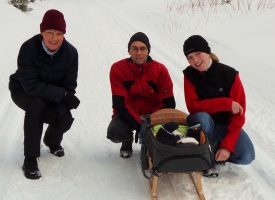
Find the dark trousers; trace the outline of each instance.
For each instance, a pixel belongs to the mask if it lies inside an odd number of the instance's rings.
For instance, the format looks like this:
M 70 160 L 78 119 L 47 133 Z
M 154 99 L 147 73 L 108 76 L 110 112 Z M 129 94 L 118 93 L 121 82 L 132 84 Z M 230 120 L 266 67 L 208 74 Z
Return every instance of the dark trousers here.
M 201 129 L 205 132 L 208 137 L 209 141 L 213 148 L 212 165 L 213 167 L 215 164 L 215 155 L 219 148 L 219 146 L 225 137 L 227 133 L 227 131 L 228 125 L 220 124 L 214 124 L 213 120 L 209 114 L 205 112 L 199 112 L 191 116 L 190 114 L 187 118 L 187 120 L 189 125 L 201 124 Z M 235 147 L 235 152 L 231 152 L 227 162 L 230 162 L 236 164 L 246 165 L 251 163 L 255 158 L 255 153 L 254 146 L 251 140 L 247 134 L 242 128 L 240 131 L 240 133 L 236 143 L 235 144 L 234 149 Z
M 23 90 L 19 90 L 15 92 L 11 92 L 11 97 L 13 101 L 17 106 L 25 111 L 24 128 L 24 155 L 27 157 L 40 157 L 40 143 L 43 130 L 43 124 L 45 123 L 49 124 L 45 133 L 45 140 L 49 146 L 60 146 L 61 142 L 63 138 L 63 134 L 70 129 L 74 119 L 72 117 L 70 110 L 65 110 L 64 114 L 57 119 L 53 120 L 48 119 L 52 116 L 48 116 L 47 111 L 51 109 L 52 104 L 46 100 L 40 97 L 27 95 Z
M 120 116 L 121 115 L 117 114 L 112 119 L 108 127 L 107 132 L 107 138 L 111 140 L 111 141 L 115 143 L 119 143 L 125 141 L 131 140 L 133 136 L 133 130 L 128 123 L 123 120 Z

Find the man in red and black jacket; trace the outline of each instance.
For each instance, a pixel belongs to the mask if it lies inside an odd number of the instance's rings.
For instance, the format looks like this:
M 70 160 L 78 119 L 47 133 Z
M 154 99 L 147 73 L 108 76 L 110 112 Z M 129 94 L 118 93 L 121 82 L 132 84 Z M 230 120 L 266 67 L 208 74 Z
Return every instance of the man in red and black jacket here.
M 112 95 L 113 115 L 107 131 L 107 138 L 116 143 L 122 142 L 122 146 L 120 150 L 120 156 L 123 158 L 128 158 L 132 156 L 133 130 L 137 133 L 141 124 L 140 115 L 151 114 L 156 111 L 165 108 L 175 108 L 175 101 L 173 91 L 173 84 L 168 71 L 164 65 L 152 59 L 149 55 L 151 46 L 150 45 L 148 37 L 142 32 L 136 32 L 130 39 L 128 46 L 128 50 L 130 57 L 121 60 L 113 64 L 110 71 L 110 80 Z

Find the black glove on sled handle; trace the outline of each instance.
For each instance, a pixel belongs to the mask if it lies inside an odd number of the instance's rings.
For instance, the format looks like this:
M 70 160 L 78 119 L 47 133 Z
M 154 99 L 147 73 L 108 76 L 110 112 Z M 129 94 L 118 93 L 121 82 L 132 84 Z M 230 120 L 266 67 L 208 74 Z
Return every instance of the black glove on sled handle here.
M 75 109 L 79 106 L 80 102 L 80 100 L 73 94 L 69 92 L 66 92 L 63 98 L 62 97 L 62 102 L 67 105 L 68 108 L 71 109 Z

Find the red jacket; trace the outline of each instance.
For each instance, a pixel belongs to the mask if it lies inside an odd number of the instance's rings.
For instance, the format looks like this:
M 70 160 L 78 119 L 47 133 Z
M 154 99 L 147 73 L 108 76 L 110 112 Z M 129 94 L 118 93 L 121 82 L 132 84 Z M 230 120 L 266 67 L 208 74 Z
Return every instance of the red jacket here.
M 128 122 L 134 131 L 140 127 L 140 115 L 152 114 L 152 113 L 163 108 L 175 108 L 175 101 L 173 93 L 173 84 L 167 69 L 164 65 L 156 61 L 152 60 L 150 56 L 148 56 L 148 62 L 140 66 L 132 62 L 131 58 L 127 58 L 119 61 L 113 64 L 110 71 L 110 81 L 112 94 L 113 112 L 113 116 L 119 113 L 124 120 Z
M 198 112 L 203 111 L 209 113 L 210 115 L 214 115 L 220 113 L 228 113 L 227 121 L 228 127 L 226 136 L 223 140 L 220 146 L 221 148 L 225 148 L 231 152 L 235 151 L 234 147 L 239 136 L 242 127 L 245 121 L 246 101 L 244 89 L 239 76 L 237 72 L 233 76 L 232 83 L 229 88 L 224 90 L 228 90 L 228 95 L 226 95 L 214 98 L 199 98 L 195 85 L 184 75 L 184 85 L 185 99 L 188 110 L 190 114 L 194 114 Z M 238 102 L 243 108 L 243 115 L 236 114 L 232 114 L 231 109 L 232 105 L 232 101 Z M 225 82 L 222 80 L 228 80 L 228 78 L 225 78 L 228 74 L 228 70 L 224 78 L 222 76 L 215 78 L 217 79 L 212 78 L 215 82 L 216 86 L 220 82 Z M 224 65 L 220 63 L 215 63 L 208 69 L 215 70 L 219 68 L 223 70 Z M 204 95 L 207 96 L 207 95 L 211 96 L 210 88 L 208 88 L 203 91 L 209 91 Z M 207 78 L 206 80 L 203 85 L 207 85 Z M 205 75 L 207 76 L 208 71 Z

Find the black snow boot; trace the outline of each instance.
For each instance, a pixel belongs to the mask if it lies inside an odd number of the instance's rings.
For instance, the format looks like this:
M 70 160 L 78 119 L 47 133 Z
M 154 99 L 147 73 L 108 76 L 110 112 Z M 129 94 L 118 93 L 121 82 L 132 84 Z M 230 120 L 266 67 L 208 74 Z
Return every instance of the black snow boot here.
M 212 167 L 207 170 L 204 170 L 202 174 L 203 176 L 208 177 L 214 178 L 219 176 L 219 172 L 218 171 L 215 167 Z
M 49 145 L 45 139 L 44 137 L 43 141 L 46 146 L 49 147 L 51 153 L 56 156 L 58 157 L 62 157 L 65 155 L 64 148 L 63 150 L 62 146 L 58 145 L 60 146 L 54 145 Z
M 133 154 L 132 146 L 133 140 L 133 136 L 131 139 L 127 141 L 123 141 L 122 144 L 120 151 L 120 157 L 125 158 L 130 158 Z
M 38 158 L 32 157 L 25 157 L 24 163 L 22 167 L 24 174 L 26 178 L 31 179 L 33 180 L 38 179 L 42 176 L 38 168 L 37 159 Z
M 57 146 L 59 147 L 50 147 L 50 152 L 54 155 L 58 157 L 63 157 L 65 155 L 64 148 L 63 150 L 62 146 Z

